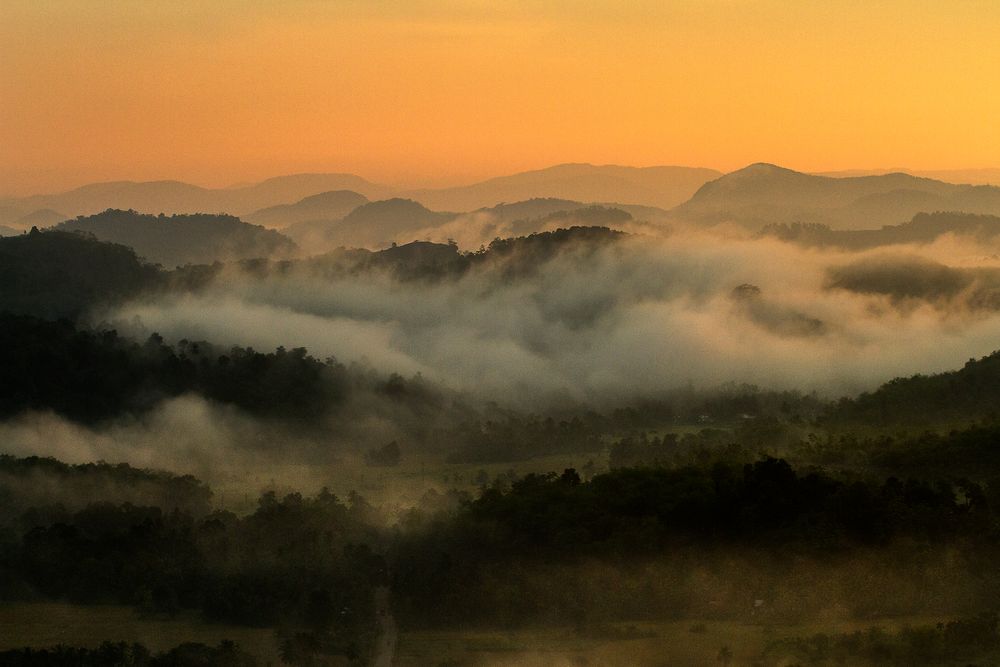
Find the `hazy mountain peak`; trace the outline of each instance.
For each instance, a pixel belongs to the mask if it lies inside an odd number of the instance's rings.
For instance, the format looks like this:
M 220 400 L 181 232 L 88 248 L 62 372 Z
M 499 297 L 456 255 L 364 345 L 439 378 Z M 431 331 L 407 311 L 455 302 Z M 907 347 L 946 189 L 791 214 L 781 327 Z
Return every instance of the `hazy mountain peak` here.
M 730 222 L 758 229 L 774 223 L 818 223 L 841 229 L 859 229 L 902 223 L 920 211 L 951 210 L 979 213 L 1000 213 L 1000 190 L 984 185 L 981 193 L 971 186 L 960 186 L 902 173 L 839 177 L 806 174 L 767 163 L 756 163 L 721 177 L 702 186 L 690 200 L 672 211 L 673 216 L 695 222 L 711 224 Z
M 323 220 L 339 220 L 359 206 L 369 203 L 367 197 L 351 190 L 330 190 L 303 198 L 292 204 L 282 204 L 261 209 L 244 217 L 247 221 L 272 227 L 285 228 L 307 222 Z
M 671 166 L 633 167 L 614 165 L 596 165 L 584 163 L 565 163 L 554 166 L 497 177 L 464 186 L 413 191 L 407 195 L 434 209 L 471 210 L 492 207 L 502 202 L 518 202 L 540 198 L 555 198 L 589 203 L 610 201 L 667 208 L 673 207 L 687 199 L 704 183 L 721 175 L 717 170 Z
M 355 209 L 348 217 L 362 217 L 374 213 L 385 213 L 390 212 L 398 214 L 411 214 L 421 216 L 428 214 L 433 214 L 433 212 L 422 204 L 412 199 L 397 197 L 387 199 L 369 202 Z

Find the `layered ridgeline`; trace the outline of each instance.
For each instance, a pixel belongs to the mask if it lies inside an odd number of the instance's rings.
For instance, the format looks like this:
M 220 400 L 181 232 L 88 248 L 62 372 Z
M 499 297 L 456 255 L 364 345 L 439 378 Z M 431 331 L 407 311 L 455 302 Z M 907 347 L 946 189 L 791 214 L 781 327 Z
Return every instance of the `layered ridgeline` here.
M 110 208 L 128 209 L 169 214 L 190 214 L 204 212 L 224 212 L 236 215 L 246 214 L 264 208 L 294 202 L 311 195 L 336 190 L 350 190 L 373 198 L 389 196 L 390 189 L 369 182 L 360 177 L 348 174 L 297 174 L 272 178 L 258 183 L 230 188 L 206 188 L 177 181 L 132 182 L 128 181 L 89 184 L 64 193 L 38 195 L 0 200 L 0 224 L 11 225 L 16 221 L 39 210 L 48 209 L 59 212 L 63 219 L 95 214 Z
M 554 198 L 534 199 L 495 206 L 464 213 L 433 211 L 414 200 L 398 198 L 371 202 L 363 201 L 344 215 L 336 215 L 358 200 L 354 193 L 332 192 L 305 199 L 295 204 L 253 213 L 248 219 L 274 225 L 283 224 L 282 233 L 291 238 L 310 255 L 345 247 L 379 249 L 415 241 L 429 241 L 438 243 L 457 242 L 463 249 L 474 249 L 495 239 L 521 236 L 576 226 L 601 226 L 619 229 L 628 229 L 665 217 L 666 211 L 650 207 L 620 204 L 599 205 Z
M 356 207 L 340 219 L 310 220 L 297 223 L 285 229 L 285 233 L 305 247 L 331 249 L 339 246 L 381 248 L 386 247 L 395 242 L 400 243 L 416 240 L 415 235 L 421 230 L 435 227 L 455 218 L 456 214 L 431 211 L 419 203 L 408 199 L 395 198 L 386 200 L 364 203 Z
M 59 219 L 95 214 L 112 207 L 167 214 L 209 212 L 223 212 L 240 216 L 250 216 L 265 209 L 294 204 L 304 198 L 335 191 L 349 191 L 373 200 L 397 197 L 413 199 L 434 210 L 467 211 L 490 207 L 501 203 L 548 197 L 593 202 L 612 202 L 668 208 L 684 202 L 704 183 L 721 175 L 714 170 L 679 167 L 632 168 L 609 165 L 568 164 L 501 177 L 462 187 L 415 190 L 400 190 L 373 183 L 352 174 L 300 174 L 276 177 L 258 183 L 227 188 L 206 188 L 176 181 L 94 183 L 63 193 L 0 199 L 0 225 L 26 230 L 32 225 L 23 219 L 44 209 L 58 212 Z M 280 218 L 288 211 L 272 210 L 261 214 Z M 325 213 L 317 217 L 310 213 L 308 219 L 340 218 Z M 260 219 L 258 224 L 271 224 Z
M 153 297 L 202 289 L 224 273 L 259 279 L 301 271 L 327 279 L 370 272 L 387 273 L 402 281 L 425 278 L 459 277 L 475 266 L 503 266 L 506 273 L 529 271 L 580 241 L 596 246 L 624 236 L 606 228 L 573 228 L 492 243 L 476 253 L 462 252 L 455 245 L 416 241 L 379 250 L 345 249 L 303 260 L 270 260 L 265 253 L 249 255 L 254 259 L 226 264 L 220 261 L 231 246 L 224 235 L 211 252 L 206 259 L 211 264 L 180 267 L 170 271 L 152 264 L 127 245 L 99 240 L 95 234 L 60 229 L 35 231 L 0 239 L 0 312 L 48 318 L 76 319 L 101 312 L 143 294 Z M 111 229 L 136 223 L 140 232 L 146 224 L 165 225 L 166 245 L 184 244 L 183 235 L 171 222 L 180 219 L 180 225 L 205 223 L 210 234 L 214 217 L 188 216 L 165 217 L 145 216 L 133 212 L 111 211 L 105 216 L 83 219 L 80 223 L 93 221 L 96 228 L 109 219 Z M 141 243 L 154 243 L 159 237 L 153 232 Z M 279 238 L 278 248 L 287 248 L 289 243 Z M 234 219 L 226 218 L 223 227 L 231 227 Z
M 368 203 L 368 197 L 349 190 L 337 190 L 315 194 L 289 204 L 283 204 L 260 209 L 243 217 L 247 222 L 280 229 L 316 222 L 339 220 L 358 207 Z
M 611 165 L 563 164 L 543 169 L 495 178 L 466 186 L 415 191 L 405 194 L 429 207 L 450 210 L 471 210 L 491 207 L 503 202 L 511 202 L 539 198 L 557 198 L 590 202 L 617 202 L 661 208 L 670 208 L 684 202 L 704 183 L 720 176 L 720 172 L 710 169 L 670 166 L 659 166 L 642 168 Z
M 181 215 L 161 215 L 142 214 L 132 210 L 110 209 L 98 214 L 66 221 L 54 227 L 59 231 L 88 233 L 100 240 L 129 246 L 147 261 L 169 267 L 190 264 L 209 264 L 213 262 L 262 257 L 292 256 L 297 249 L 293 241 L 275 231 L 246 223 L 233 216 L 201 214 Z
M 891 224 L 899 224 L 922 212 L 951 211 L 1000 215 L 1000 188 L 992 186 L 957 185 L 901 173 L 836 178 L 802 173 L 768 164 L 755 164 L 706 183 L 686 202 L 673 209 L 672 214 L 677 218 L 703 224 L 734 223 L 757 230 L 769 224 L 813 223 L 824 224 L 836 229 L 869 229 Z
M 834 230 L 874 230 L 886 225 L 900 225 L 920 213 L 953 212 L 987 215 L 1000 215 L 1000 189 L 986 185 L 963 185 L 900 173 L 836 177 L 806 174 L 767 164 L 756 164 L 725 175 L 705 170 L 669 167 L 637 168 L 583 165 L 566 165 L 494 179 L 463 187 L 409 192 L 378 186 L 351 175 L 299 175 L 271 179 L 252 186 L 213 190 L 174 182 L 94 184 L 66 193 L 0 201 L 0 223 L 8 233 L 49 225 L 69 217 L 128 207 L 138 211 L 195 214 L 224 210 L 251 223 L 282 231 L 311 253 L 328 251 L 339 246 L 377 248 L 417 240 L 444 242 L 453 237 L 464 248 L 474 248 L 493 239 L 551 230 L 556 222 L 544 218 L 596 206 L 627 212 L 631 219 L 580 217 L 569 224 L 599 224 L 631 229 L 652 223 L 655 228 L 670 220 L 705 225 L 733 223 L 756 230 L 775 225 L 825 225 Z M 163 255 L 167 263 L 194 259 L 191 250 Z

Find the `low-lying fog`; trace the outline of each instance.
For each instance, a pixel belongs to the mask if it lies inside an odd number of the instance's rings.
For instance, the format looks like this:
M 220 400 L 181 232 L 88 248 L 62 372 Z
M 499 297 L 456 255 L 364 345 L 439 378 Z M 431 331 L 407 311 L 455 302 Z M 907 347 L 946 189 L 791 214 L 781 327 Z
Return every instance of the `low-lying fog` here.
M 538 407 L 540 401 L 623 401 L 690 384 L 703 389 L 731 381 L 778 389 L 798 389 L 833 396 L 869 389 L 895 376 L 949 369 L 1000 347 L 1000 278 L 995 251 L 949 235 L 928 246 L 902 246 L 859 253 L 805 249 L 777 241 L 701 232 L 675 233 L 664 236 L 638 235 L 613 243 L 578 243 L 540 263 L 505 261 L 481 263 L 459 277 L 401 282 L 381 272 L 326 278 L 303 266 L 260 279 L 229 270 L 198 295 L 132 303 L 104 317 L 138 334 L 157 330 L 169 340 L 188 338 L 269 349 L 304 346 L 316 357 L 333 356 L 344 362 L 365 359 L 380 371 L 418 374 L 449 387 L 521 407 Z

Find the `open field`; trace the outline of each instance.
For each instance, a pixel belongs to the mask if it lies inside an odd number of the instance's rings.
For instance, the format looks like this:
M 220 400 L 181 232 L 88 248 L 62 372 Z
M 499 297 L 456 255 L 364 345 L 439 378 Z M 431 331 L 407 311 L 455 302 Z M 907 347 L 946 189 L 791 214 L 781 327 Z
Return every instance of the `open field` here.
M 129 607 L 108 605 L 78 605 L 45 602 L 41 603 L 14 603 L 0 605 L 0 650 L 28 647 L 41 648 L 59 645 L 86 647 L 95 647 L 105 641 L 140 643 L 155 651 L 167 650 L 185 642 L 197 642 L 215 646 L 223 639 L 233 640 L 244 650 L 254 656 L 263 664 L 281 665 L 273 630 L 202 623 L 197 617 L 186 615 L 174 617 L 142 617 Z
M 612 624 L 592 630 L 590 636 L 582 636 L 567 627 L 514 630 L 474 630 L 439 632 L 401 632 L 393 665 L 400 667 L 563 667 L 586 665 L 609 667 L 692 667 L 716 664 L 721 647 L 732 650 L 732 665 L 750 665 L 769 641 L 787 637 L 845 633 L 877 626 L 890 631 L 906 626 L 933 624 L 942 619 L 921 617 L 806 623 L 794 625 L 768 625 L 739 622 L 683 620 L 660 623 Z M 199 642 L 211 645 L 230 638 L 265 665 L 282 665 L 272 630 L 203 623 L 193 616 L 143 618 L 128 607 L 39 603 L 17 603 L 0 606 L 0 650 L 30 646 L 37 648 L 59 645 L 96 646 L 105 641 L 139 642 L 154 650 L 164 650 L 185 642 Z
M 728 647 L 732 656 L 730 666 L 752 665 L 768 643 L 781 638 L 852 632 L 878 626 L 886 630 L 894 630 L 906 626 L 934 624 L 941 619 L 920 617 L 903 618 L 790 625 L 761 625 L 737 622 L 685 620 L 661 623 L 618 624 L 601 628 L 594 637 L 580 636 L 568 628 L 560 628 L 516 631 L 412 632 L 401 634 L 395 662 L 396 667 L 572 667 L 583 666 L 620 667 L 700 667 L 724 663 L 718 660 L 722 647 Z

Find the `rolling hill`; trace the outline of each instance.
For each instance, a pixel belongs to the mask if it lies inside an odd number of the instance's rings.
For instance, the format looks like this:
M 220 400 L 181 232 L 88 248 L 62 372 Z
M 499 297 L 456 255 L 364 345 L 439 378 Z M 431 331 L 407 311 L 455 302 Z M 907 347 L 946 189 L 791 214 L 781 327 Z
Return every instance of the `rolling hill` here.
M 111 208 L 140 210 L 155 213 L 175 214 L 190 213 L 225 213 L 242 215 L 273 206 L 295 202 L 312 195 L 335 190 L 349 190 L 360 193 L 367 197 L 388 197 L 392 190 L 351 174 L 298 174 L 273 178 L 254 184 L 230 188 L 206 188 L 178 181 L 131 182 L 127 181 L 89 184 L 64 193 L 31 196 L 0 201 L 0 209 L 9 208 L 25 213 L 42 209 L 51 209 L 65 213 L 67 217 L 94 214 Z
M 690 200 L 671 210 L 672 217 L 702 224 L 735 223 L 755 230 L 774 223 L 820 223 L 835 229 L 863 229 L 904 222 L 920 212 L 949 211 L 989 214 L 1000 214 L 1000 187 L 957 185 L 900 173 L 838 178 L 801 173 L 762 162 L 728 174 L 702 186 Z
M 455 218 L 457 214 L 432 211 L 415 201 L 401 198 L 393 198 L 388 200 L 374 201 L 358 207 L 339 220 L 319 220 L 295 224 L 284 230 L 290 237 L 307 249 L 320 251 L 339 246 L 374 248 L 384 248 L 394 243 L 404 243 L 414 240 L 413 234 L 420 230 L 443 224 Z
M 130 246 L 141 257 L 169 268 L 187 264 L 204 264 L 220 261 L 270 256 L 287 256 L 296 252 L 296 246 L 291 240 L 277 232 L 243 222 L 233 216 L 200 214 L 189 215 L 157 216 L 128 211 L 110 209 L 100 214 L 68 220 L 54 228 L 61 231 L 87 232 L 99 240 Z
M 245 216 L 244 219 L 248 222 L 278 229 L 312 221 L 328 221 L 341 219 L 353 210 L 369 201 L 364 195 L 348 190 L 335 190 L 321 193 L 304 198 L 293 204 L 282 204 L 262 209 Z

